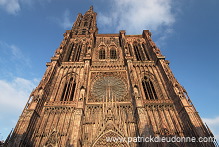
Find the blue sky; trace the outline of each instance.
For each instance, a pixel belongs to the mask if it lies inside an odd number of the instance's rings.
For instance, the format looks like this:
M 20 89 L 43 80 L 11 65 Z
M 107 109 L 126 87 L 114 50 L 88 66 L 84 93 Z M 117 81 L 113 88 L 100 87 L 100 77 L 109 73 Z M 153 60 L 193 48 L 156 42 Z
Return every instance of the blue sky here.
M 61 0 L 0 0 L 0 134 L 0 140 L 5 139 L 10 131 L 15 125 L 33 88 L 37 86 L 44 73 L 46 68 L 45 63 L 49 62 L 55 51 L 59 46 L 63 38 L 62 34 L 71 27 L 78 13 L 85 13 L 92 4 L 98 15 L 97 25 L 99 29 L 99 33 L 117 33 L 121 30 L 126 30 L 126 34 L 142 34 L 142 30 L 151 30 L 153 39 L 167 59 L 175 76 L 181 84 L 187 91 L 192 101 L 203 120 L 208 124 L 219 140 L 219 111 L 218 107 L 219 99 L 219 70 L 218 66 L 219 60 L 218 56 L 219 54 L 219 1 L 217 0 L 155 0 L 111 0 L 107 1 L 101 0 Z

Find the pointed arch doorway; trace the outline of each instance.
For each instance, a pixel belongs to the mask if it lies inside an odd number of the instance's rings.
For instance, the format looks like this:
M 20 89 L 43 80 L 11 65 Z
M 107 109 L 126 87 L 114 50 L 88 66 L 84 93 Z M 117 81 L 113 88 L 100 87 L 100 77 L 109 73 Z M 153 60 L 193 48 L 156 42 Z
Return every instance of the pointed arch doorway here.
M 106 132 L 101 135 L 93 142 L 92 147 L 130 147 L 130 146 L 124 138 L 124 140 L 122 139 L 123 137 L 116 132 L 112 130 L 110 130 Z

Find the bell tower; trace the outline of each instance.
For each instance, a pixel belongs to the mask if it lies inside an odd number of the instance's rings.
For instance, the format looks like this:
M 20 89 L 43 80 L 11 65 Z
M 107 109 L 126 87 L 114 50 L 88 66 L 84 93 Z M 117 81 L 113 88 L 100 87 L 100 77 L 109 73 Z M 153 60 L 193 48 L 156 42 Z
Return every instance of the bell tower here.
M 93 6 L 91 6 L 89 10 L 83 15 L 80 13 L 79 13 L 75 22 L 72 27 L 72 33 L 75 35 L 88 35 L 92 33 L 92 32 L 96 32 L 97 34 L 98 29 L 96 23 L 96 15 L 97 15 L 93 10 Z
M 102 147 L 106 146 L 141 147 L 212 147 L 216 146 L 214 141 L 204 142 L 195 141 L 165 142 L 151 142 L 147 141 L 149 137 L 175 137 L 188 138 L 213 137 L 212 133 L 203 123 L 191 101 L 186 91 L 178 82 L 171 71 L 169 63 L 162 54 L 160 50 L 152 40 L 150 31 L 145 29 L 141 35 L 129 35 L 123 30 L 116 34 L 98 34 L 98 29 L 96 23 L 96 14 L 93 10 L 93 7 L 92 6 L 84 15 L 79 14 L 71 30 L 67 30 L 64 34 L 64 38 L 52 57 L 50 62 L 46 63 L 47 69 L 42 79 L 39 84 L 31 93 L 28 101 L 9 140 L 5 144 L 10 147 L 23 146 L 36 146 L 51 147 L 55 146 L 84 147 Z

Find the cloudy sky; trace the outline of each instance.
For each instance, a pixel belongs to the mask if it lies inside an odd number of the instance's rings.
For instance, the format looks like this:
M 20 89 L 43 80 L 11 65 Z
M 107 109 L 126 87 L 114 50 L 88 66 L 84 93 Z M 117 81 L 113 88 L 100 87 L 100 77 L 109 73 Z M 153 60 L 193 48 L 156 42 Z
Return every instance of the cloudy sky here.
M 90 5 L 94 5 L 94 9 L 98 14 L 97 24 L 99 29 L 99 33 L 117 33 L 121 30 L 126 30 L 126 34 L 142 34 L 142 30 L 151 30 L 153 39 L 158 46 L 169 61 L 172 70 L 178 80 L 185 88 L 204 122 L 206 122 L 219 140 L 219 111 L 218 107 L 219 101 L 219 70 L 218 66 L 219 62 L 219 14 L 219 0 L 125 0 L 61 0 L 0 0 L 0 140 L 5 139 L 10 131 L 15 125 L 22 111 L 30 93 L 39 82 L 46 68 L 45 63 L 49 61 L 54 52 L 61 42 L 63 38 L 62 34 L 71 27 L 78 13 L 84 13 L 89 9 Z

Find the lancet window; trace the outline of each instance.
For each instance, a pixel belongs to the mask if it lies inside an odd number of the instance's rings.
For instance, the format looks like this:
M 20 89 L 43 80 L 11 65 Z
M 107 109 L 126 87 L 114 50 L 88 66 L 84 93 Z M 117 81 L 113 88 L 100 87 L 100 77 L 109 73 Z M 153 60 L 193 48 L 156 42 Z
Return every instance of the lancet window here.
M 145 76 L 143 80 L 142 79 L 142 84 L 145 96 L 147 100 L 151 100 L 158 99 L 155 89 L 153 84 L 149 78 Z
M 75 91 L 76 85 L 76 83 L 74 79 L 73 78 L 72 76 L 69 80 L 67 78 L 64 84 L 64 86 L 61 96 L 60 101 L 73 101 Z
M 66 54 L 65 61 L 70 61 L 72 52 L 74 48 L 74 43 L 72 43 L 69 48 L 68 52 Z
M 105 59 L 106 58 L 105 53 L 105 49 L 103 48 L 102 47 L 99 51 L 99 59 Z
M 144 55 L 142 51 L 142 49 L 140 45 L 136 43 L 133 44 L 135 54 L 136 56 L 137 61 L 141 61 L 145 60 Z
M 132 48 L 130 44 L 128 44 L 129 52 L 131 56 L 133 55 L 132 50 Z
M 84 25 L 85 27 L 88 26 L 88 22 L 84 22 Z
M 74 49 L 73 47 L 72 56 L 71 54 L 71 59 L 68 61 L 72 61 L 75 62 L 79 61 L 80 57 L 81 49 L 82 46 L 80 44 L 76 44 L 75 47 Z
M 145 44 L 143 42 L 142 44 L 143 49 L 144 47 L 144 51 L 146 56 L 146 60 L 150 60 L 150 57 L 149 57 L 147 49 Z
M 68 53 L 67 51 L 65 61 L 76 62 L 78 62 L 80 58 L 81 51 L 82 45 L 77 43 L 77 44 L 72 43 L 70 47 Z
M 75 51 L 75 55 L 72 60 L 75 61 L 79 61 L 81 52 L 82 45 L 80 45 L 82 44 L 78 45 Z
M 110 48 L 110 59 L 117 59 L 117 56 L 116 49 L 112 48 L 111 50 Z

